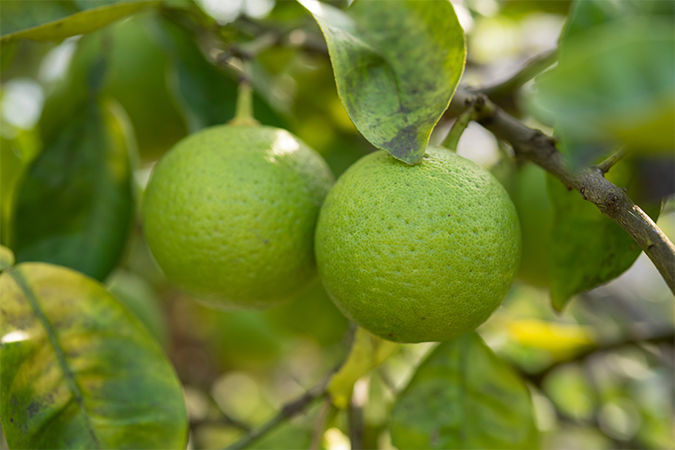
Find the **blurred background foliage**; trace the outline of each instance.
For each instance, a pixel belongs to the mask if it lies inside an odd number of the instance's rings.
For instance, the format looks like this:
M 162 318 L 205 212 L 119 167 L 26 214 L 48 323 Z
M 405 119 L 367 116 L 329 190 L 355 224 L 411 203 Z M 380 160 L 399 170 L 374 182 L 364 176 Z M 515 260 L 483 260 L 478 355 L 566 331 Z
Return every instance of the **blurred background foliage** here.
M 22 203 L 16 187 L 35 182 L 39 158 L 49 160 L 79 105 L 95 97 L 117 112 L 114 119 L 125 122 L 108 133 L 123 133 L 132 155 L 134 193 L 139 203 L 153 165 L 177 140 L 203 127 L 228 121 L 234 115 L 237 81 L 236 53 L 264 34 L 275 41 L 254 58 L 255 117 L 262 123 L 287 128 L 325 156 L 336 176 L 373 148 L 354 128 L 337 95 L 332 69 L 318 27 L 297 2 L 268 0 L 170 0 L 160 9 L 149 9 L 90 34 L 68 38 L 60 43 L 19 40 L 3 44 L 0 62 L 0 169 L 2 244 L 17 248 L 9 226 Z M 511 152 L 478 124 L 472 123 L 460 140 L 459 153 L 491 169 L 505 183 L 517 206 L 523 228 L 525 263 L 504 305 L 478 331 L 491 349 L 510 363 L 525 379 L 532 394 L 542 449 L 674 448 L 673 411 L 673 298 L 664 282 L 644 254 L 623 264 L 629 269 L 608 284 L 578 295 L 560 315 L 551 309 L 548 288 L 552 271 L 550 235 L 558 220 L 546 190 L 547 176 L 538 167 L 503 157 Z M 635 175 L 630 182 L 634 196 L 660 209 L 661 200 L 673 194 L 673 69 L 663 57 L 672 47 L 672 2 L 607 1 L 593 2 L 611 12 L 585 11 L 570 1 L 452 0 L 468 40 L 468 61 L 462 84 L 494 87 L 490 96 L 529 125 L 553 132 L 553 117 L 573 163 L 581 167 L 607 156 L 620 141 L 642 150 L 624 164 Z M 156 266 L 144 242 L 138 218 L 120 217 L 112 232 L 127 240 L 120 255 L 110 253 L 107 265 L 90 274 L 104 281 L 115 297 L 139 317 L 167 351 L 183 383 L 190 419 L 190 448 L 223 448 L 308 389 L 346 357 L 351 326 L 333 305 L 319 283 L 291 303 L 266 312 L 224 312 L 207 309 L 170 285 Z M 396 394 L 404 390 L 417 364 L 434 344 L 405 345 L 374 372 L 356 383 L 353 401 L 362 407 L 365 448 L 392 449 L 389 421 Z M 317 416 L 324 415 L 326 430 L 320 438 L 321 449 L 349 449 L 349 415 L 317 405 L 256 443 L 254 448 L 308 448 Z M 515 89 L 499 89 L 500 83 L 513 77 L 527 61 L 556 49 L 571 7 L 571 14 L 586 20 L 581 31 L 569 28 L 557 67 Z M 675 213 L 672 200 L 664 203 L 658 223 L 673 240 Z M 452 123 L 444 118 L 431 138 L 439 143 Z M 74 171 L 70 181 L 87 184 L 87 174 Z M 658 46 L 644 46 L 647 40 L 660 42 Z M 89 70 L 100 60 L 99 72 Z

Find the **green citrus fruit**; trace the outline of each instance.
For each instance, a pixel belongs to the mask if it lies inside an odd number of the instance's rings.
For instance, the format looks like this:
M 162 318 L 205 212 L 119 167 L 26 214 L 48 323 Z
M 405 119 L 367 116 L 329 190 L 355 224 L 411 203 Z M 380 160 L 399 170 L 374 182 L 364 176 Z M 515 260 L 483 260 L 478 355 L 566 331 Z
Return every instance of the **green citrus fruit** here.
M 365 156 L 342 175 L 327 197 L 319 217 L 315 241 L 318 269 L 326 290 L 343 313 L 363 327 L 386 339 L 402 342 L 417 342 L 446 340 L 475 329 L 498 307 L 510 288 L 518 268 L 520 251 L 520 230 L 516 211 L 506 191 L 490 173 L 478 165 L 442 148 L 429 148 L 421 163 L 411 167 L 381 151 Z
M 330 170 L 321 156 L 287 131 L 265 126 L 223 125 L 205 129 L 182 140 L 158 163 L 147 189 L 144 204 L 144 232 L 151 251 L 169 279 L 188 293 L 215 306 L 260 308 L 273 306 L 293 296 L 310 284 L 316 274 L 313 246 L 313 235 L 320 206 L 333 181 Z

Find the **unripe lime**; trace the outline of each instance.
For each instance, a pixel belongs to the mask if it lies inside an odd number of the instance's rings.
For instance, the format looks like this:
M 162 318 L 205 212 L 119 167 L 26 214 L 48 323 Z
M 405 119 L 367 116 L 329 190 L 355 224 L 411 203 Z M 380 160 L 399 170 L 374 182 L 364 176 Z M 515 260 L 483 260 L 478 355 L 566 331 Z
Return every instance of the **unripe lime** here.
M 327 197 L 320 214 L 315 240 L 317 261 L 320 275 L 328 293 L 343 313 L 366 329 L 386 339 L 402 342 L 418 342 L 447 340 L 472 330 L 485 321 L 506 296 L 518 268 L 521 242 L 520 231 L 516 210 L 503 187 L 486 169 L 443 148 L 429 148 L 421 163 L 411 167 L 381 151 L 365 156 L 342 175 Z
M 316 272 L 313 250 L 313 236 L 320 206 L 333 181 L 330 170 L 321 156 L 287 131 L 265 126 L 223 125 L 205 129 L 182 140 L 158 163 L 147 189 L 144 204 L 144 229 L 147 242 L 159 265 L 171 281 L 189 293 L 216 306 L 260 308 L 273 306 L 299 293 L 315 278 Z

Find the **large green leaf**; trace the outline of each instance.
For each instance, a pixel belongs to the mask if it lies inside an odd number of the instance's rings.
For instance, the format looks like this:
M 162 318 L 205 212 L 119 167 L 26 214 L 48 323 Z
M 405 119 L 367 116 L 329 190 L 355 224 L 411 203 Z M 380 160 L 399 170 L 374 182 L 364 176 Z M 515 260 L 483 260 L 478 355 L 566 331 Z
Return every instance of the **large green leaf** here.
M 2 294 L 0 332 L 0 392 L 3 400 L 0 407 L 2 426 L 10 448 L 118 449 L 185 448 L 187 435 L 187 420 L 180 382 L 157 343 L 136 318 L 110 295 L 99 283 L 72 270 L 43 263 L 25 263 L 4 271 L 0 277 L 0 290 Z
M 494 354 L 474 331 L 453 340 L 441 343 L 419 366 L 409 384 L 396 400 L 391 421 L 392 444 L 401 449 L 533 449 L 538 447 L 538 432 L 535 425 L 532 401 L 527 387 L 519 375 L 502 360 Z
M 169 89 L 174 95 L 183 112 L 190 132 L 194 132 L 208 126 L 226 123 L 234 117 L 237 97 L 237 83 L 234 78 L 212 64 L 206 59 L 188 31 L 169 21 L 156 21 L 154 29 L 157 39 L 171 58 L 170 81 Z M 259 95 L 254 95 L 254 114 L 257 120 L 266 125 L 284 127 L 284 122 Z
M 45 149 L 33 163 L 19 188 L 13 226 L 13 238 L 10 246 L 15 252 L 18 261 L 45 261 L 70 267 L 100 280 L 104 279 L 116 265 L 121 255 L 133 218 L 132 174 L 128 151 L 128 127 L 119 108 L 112 104 L 101 105 L 91 102 L 67 121 L 51 142 L 45 142 Z
M 645 14 L 603 22 L 581 32 L 579 22 L 570 23 L 566 37 L 561 43 L 561 60 L 556 68 L 539 76 L 535 84 L 536 89 L 530 106 L 540 120 L 553 123 L 576 141 L 586 144 L 575 149 L 581 153 L 570 153 L 570 163 L 578 168 L 616 145 L 627 145 L 643 153 L 670 152 L 675 145 L 675 82 L 675 30 L 672 17 L 667 15 Z M 581 13 L 572 17 L 589 18 Z M 597 151 L 598 145 L 605 146 L 605 150 Z
M 449 104 L 463 72 L 466 54 L 463 32 L 449 0 L 419 1 L 412 0 L 384 1 L 357 1 L 345 12 L 315 0 L 301 0 L 302 4 L 311 12 L 319 24 L 326 39 L 339 93 L 348 114 L 361 134 L 375 146 L 387 151 L 395 157 L 409 164 L 419 163 L 426 149 L 431 131 Z
M 105 26 L 110 23 L 134 13 L 145 7 L 159 4 L 158 1 L 83 0 L 75 1 L 61 0 L 49 1 L 3 0 L 0 18 L 0 29 L 2 29 L 1 44 L 20 39 L 30 39 L 40 41 L 59 40 L 76 35 L 89 33 Z
M 635 261 L 641 252 L 640 248 L 630 236 L 615 222 L 601 213 L 596 206 L 585 200 L 575 191 L 570 191 L 551 175 L 547 175 L 549 197 L 553 208 L 553 222 L 550 244 L 550 280 L 549 284 L 552 306 L 559 311 L 563 309 L 572 296 L 596 287 L 617 277 L 627 270 Z M 607 178 L 618 186 L 627 188 L 629 197 L 639 188 L 631 162 L 624 160 L 618 164 L 607 174 Z M 660 204 L 642 205 L 646 213 L 656 220 L 660 211 Z

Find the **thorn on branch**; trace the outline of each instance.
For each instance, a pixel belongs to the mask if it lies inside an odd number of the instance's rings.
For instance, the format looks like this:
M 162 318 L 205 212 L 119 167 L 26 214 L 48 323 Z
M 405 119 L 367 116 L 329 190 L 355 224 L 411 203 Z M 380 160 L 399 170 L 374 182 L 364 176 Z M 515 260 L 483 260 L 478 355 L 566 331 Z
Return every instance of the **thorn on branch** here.
M 610 156 L 606 159 L 595 166 L 603 175 L 607 173 L 615 164 L 625 157 L 629 150 L 625 147 L 623 147 L 617 151 L 617 152 Z

